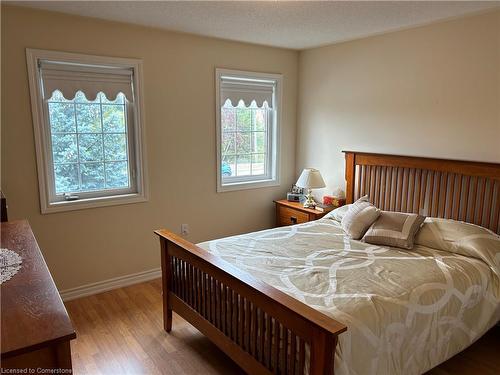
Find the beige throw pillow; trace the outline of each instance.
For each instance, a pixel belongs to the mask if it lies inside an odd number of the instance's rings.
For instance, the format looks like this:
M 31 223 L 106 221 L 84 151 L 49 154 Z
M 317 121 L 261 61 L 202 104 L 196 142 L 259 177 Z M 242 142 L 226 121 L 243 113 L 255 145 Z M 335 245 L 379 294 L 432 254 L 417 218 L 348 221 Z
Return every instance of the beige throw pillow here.
M 363 196 L 351 205 L 345 215 L 342 219 L 341 224 L 344 231 L 354 239 L 357 240 L 361 239 L 366 231 L 378 217 L 381 211 L 369 202 L 368 196 Z
M 425 220 L 424 216 L 413 214 L 396 212 L 382 211 L 379 217 L 368 230 L 363 238 L 367 243 L 411 249 L 413 248 L 414 238 Z

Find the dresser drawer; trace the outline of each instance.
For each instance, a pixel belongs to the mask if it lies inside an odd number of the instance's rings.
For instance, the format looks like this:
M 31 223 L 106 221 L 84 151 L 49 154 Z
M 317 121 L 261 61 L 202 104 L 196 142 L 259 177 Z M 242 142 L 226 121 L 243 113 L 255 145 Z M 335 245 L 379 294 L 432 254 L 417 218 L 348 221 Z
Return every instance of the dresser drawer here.
M 309 214 L 293 209 L 288 207 L 280 206 L 277 213 L 278 215 L 278 222 L 280 226 L 284 226 L 291 225 L 308 222 L 309 220 Z

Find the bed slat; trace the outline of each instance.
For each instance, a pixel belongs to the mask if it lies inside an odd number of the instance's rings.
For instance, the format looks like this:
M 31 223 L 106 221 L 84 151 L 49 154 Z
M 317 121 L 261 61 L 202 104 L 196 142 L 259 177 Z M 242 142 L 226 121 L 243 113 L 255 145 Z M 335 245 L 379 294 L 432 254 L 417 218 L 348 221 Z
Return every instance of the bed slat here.
M 268 314 L 266 314 L 265 325 L 266 323 L 265 334 L 266 332 L 265 337 L 266 337 L 265 342 L 265 359 L 264 363 L 267 368 L 272 368 L 272 359 L 271 355 L 272 347 L 272 329 L 271 331 L 272 325 L 272 317 Z
M 481 191 L 479 197 L 479 206 L 478 219 L 477 223 L 478 225 L 482 225 L 483 221 L 483 213 L 485 196 L 486 192 L 486 188 L 487 180 L 483 178 L 482 180 L 481 178 Z
M 388 168 L 390 172 L 388 183 L 387 196 L 388 205 L 387 206 L 387 210 L 393 210 L 393 196 L 391 195 L 393 182 L 393 169 L 392 167 L 388 167 Z
M 387 185 L 387 181 L 386 174 L 387 170 L 385 167 L 381 167 L 381 184 L 379 200 L 381 209 L 386 209 L 386 207 L 385 190 Z
M 400 212 L 402 207 L 401 203 L 402 199 L 403 179 L 404 169 L 401 168 L 397 168 L 397 180 L 396 184 L 395 189 L 398 193 L 396 201 L 395 210 Z
M 380 169 L 377 165 L 374 169 L 374 181 L 373 198 L 374 202 L 376 202 L 375 205 L 379 206 L 380 200 L 379 202 L 380 184 L 380 176 L 379 169 Z
M 475 224 L 477 223 L 476 218 L 477 217 L 476 212 L 476 205 L 477 197 L 476 195 L 478 187 L 478 179 L 479 178 L 475 177 L 471 180 L 473 180 L 472 184 L 471 199 L 470 219 L 470 223 L 471 222 Z
M 281 373 L 283 374 L 287 374 L 288 372 L 287 365 L 288 361 L 287 354 L 289 341 L 288 340 L 288 331 L 289 330 L 284 327 L 282 327 L 282 344 L 280 350 L 281 348 Z
M 299 374 L 303 374 L 304 373 L 305 363 L 305 342 L 304 340 L 299 338 L 298 362 L 298 372 Z
M 456 175 L 455 176 L 456 180 L 458 181 L 458 185 L 454 196 L 454 206 L 453 217 L 451 217 L 455 220 L 458 220 L 459 216 L 459 212 L 460 204 L 462 193 L 462 186 L 463 180 L 462 176 Z
M 280 325 L 278 321 L 274 319 L 274 324 L 273 345 L 273 366 L 274 372 L 275 374 L 279 374 L 279 344 L 281 339 L 280 336 Z
M 245 343 L 244 347 L 247 352 L 250 352 L 250 334 L 249 334 L 251 326 L 250 323 L 251 321 L 250 304 L 247 298 L 245 301 L 245 332 L 247 333 L 245 336 Z
M 289 369 L 289 373 L 295 375 L 296 372 L 295 367 L 296 362 L 297 358 L 297 352 L 296 343 L 297 339 L 296 335 L 292 332 L 290 342 L 291 342 L 290 346 L 289 363 L 288 365 Z
M 403 168 L 403 181 L 402 190 L 401 207 L 401 211 L 407 212 L 408 203 L 410 175 L 410 169 Z
M 489 227 L 491 228 L 496 228 L 496 232 L 500 234 L 500 227 L 499 229 L 500 223 L 500 185 L 499 181 L 495 180 L 495 188 L 496 192 L 494 195 L 496 204 L 494 205 L 493 216 L 493 221 L 492 226 Z
M 408 195 L 408 212 L 414 212 L 414 197 L 416 190 L 416 178 L 417 172 L 415 169 L 411 169 L 409 174 Z

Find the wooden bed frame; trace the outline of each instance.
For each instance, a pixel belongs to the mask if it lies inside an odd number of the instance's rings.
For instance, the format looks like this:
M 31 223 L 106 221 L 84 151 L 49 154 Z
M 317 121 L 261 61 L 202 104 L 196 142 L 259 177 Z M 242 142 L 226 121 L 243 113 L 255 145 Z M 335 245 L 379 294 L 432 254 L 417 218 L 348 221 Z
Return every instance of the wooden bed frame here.
M 306 368 L 309 374 L 333 374 L 333 364 L 338 335 L 347 330 L 346 326 L 280 291 L 256 279 L 214 255 L 167 230 L 157 230 L 156 234 L 160 236 L 162 271 L 164 328 L 169 333 L 172 328 L 172 310 L 177 313 L 202 332 L 246 371 L 251 374 L 304 374 Z M 500 196 L 500 164 L 364 153 L 345 151 L 346 163 L 346 199 L 349 204 L 362 195 L 369 194 L 374 204 L 382 209 L 403 212 L 414 212 L 436 217 L 451 218 L 482 225 L 499 234 Z

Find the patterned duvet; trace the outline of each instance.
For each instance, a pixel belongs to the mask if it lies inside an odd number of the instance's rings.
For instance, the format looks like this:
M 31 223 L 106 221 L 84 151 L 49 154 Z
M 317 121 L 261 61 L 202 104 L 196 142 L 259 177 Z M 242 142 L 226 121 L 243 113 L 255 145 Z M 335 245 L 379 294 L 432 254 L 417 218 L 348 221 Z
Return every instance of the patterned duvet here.
M 500 319 L 500 237 L 485 229 L 473 225 L 442 219 L 427 219 L 418 236 L 413 250 L 382 247 L 351 240 L 344 234 L 338 221 L 330 218 L 298 225 L 278 228 L 210 241 L 198 245 L 241 269 L 346 325 L 349 330 L 340 335 L 335 355 L 335 374 L 420 374 L 439 364 L 470 345 Z

